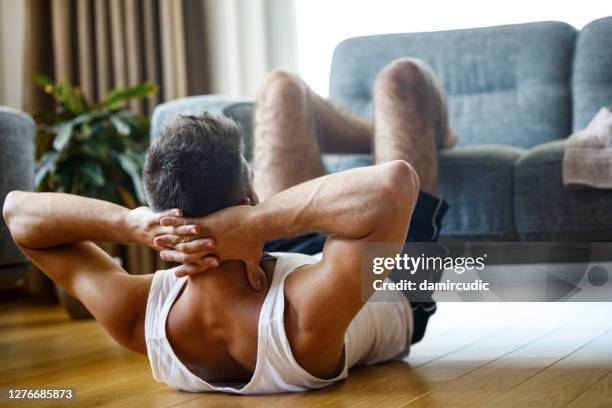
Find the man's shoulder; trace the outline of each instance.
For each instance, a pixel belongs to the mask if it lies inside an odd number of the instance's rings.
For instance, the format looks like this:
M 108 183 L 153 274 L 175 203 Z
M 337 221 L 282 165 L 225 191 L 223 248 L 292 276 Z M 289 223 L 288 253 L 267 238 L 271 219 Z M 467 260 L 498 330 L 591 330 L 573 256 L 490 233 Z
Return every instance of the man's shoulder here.
M 297 253 L 279 252 L 269 252 L 264 257 L 264 261 L 269 260 L 274 262 L 273 277 L 270 281 L 271 285 L 273 280 L 279 283 L 283 281 L 285 293 L 287 291 L 287 287 L 293 285 L 293 282 L 301 280 L 299 276 L 303 273 L 293 273 L 304 268 L 310 268 L 319 263 L 321 259 L 320 256 Z

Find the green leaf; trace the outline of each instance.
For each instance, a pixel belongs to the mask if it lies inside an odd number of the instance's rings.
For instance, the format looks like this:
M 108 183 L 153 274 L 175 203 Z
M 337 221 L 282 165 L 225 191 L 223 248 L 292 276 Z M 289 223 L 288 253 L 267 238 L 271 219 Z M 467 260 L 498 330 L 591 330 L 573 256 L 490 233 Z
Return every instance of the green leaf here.
M 77 126 L 85 124 L 90 124 L 97 119 L 101 117 L 104 117 L 107 113 L 108 112 L 94 111 L 89 111 L 91 112 L 84 113 L 77 116 L 72 119 L 71 120 L 74 125 Z
M 66 81 L 62 81 L 55 85 L 55 90 L 54 95 L 58 101 L 62 102 L 69 111 L 76 115 L 82 114 L 87 111 L 87 104 L 84 99 L 79 89 L 74 87 Z
M 117 130 L 118 133 L 123 136 L 129 136 L 131 132 L 131 128 L 117 115 L 114 115 L 110 117 L 111 121 Z
M 86 161 L 78 167 L 79 172 L 88 182 L 97 187 L 105 186 L 104 185 L 106 181 L 103 170 L 100 164 L 94 161 Z
M 85 142 L 89 139 L 90 139 L 93 133 L 93 129 L 90 125 L 89 123 L 84 123 L 79 127 L 74 129 L 74 135 L 73 137 L 75 141 L 81 142 Z
M 145 203 L 146 199 L 140 173 L 140 169 L 137 163 L 127 154 L 121 153 L 117 157 L 121 166 L 124 170 L 130 177 L 132 180 L 133 185 L 137 198 L 140 203 Z
M 35 185 L 37 191 L 46 191 L 46 184 L 48 176 L 55 171 L 57 163 L 58 153 L 53 151 L 45 153 L 41 159 L 38 165 L 35 175 Z
M 35 178 L 37 189 L 49 191 L 62 191 L 91 196 L 123 204 L 134 205 L 139 201 L 144 203 L 145 197 L 140 175 L 144 160 L 144 155 L 149 142 L 149 123 L 148 119 L 123 107 L 125 101 L 135 98 L 142 98 L 150 95 L 158 89 L 155 85 L 147 83 L 127 88 L 119 88 L 112 91 L 104 101 L 95 105 L 89 105 L 77 87 L 73 87 L 66 81 L 56 83 L 43 75 L 36 75 L 34 81 L 59 102 L 57 108 L 37 115 L 36 157 L 40 158 Z
M 138 99 L 147 97 L 159 91 L 157 85 L 147 82 L 138 85 L 126 88 L 117 88 L 110 92 L 106 98 L 100 103 L 99 107 L 115 107 L 130 99 L 138 98 Z
M 33 78 L 36 84 L 43 88 L 50 86 L 53 87 L 54 85 L 53 81 L 50 78 L 43 74 L 34 74 Z
M 72 116 L 78 115 L 87 111 L 89 107 L 79 88 L 74 87 L 66 81 L 61 81 L 55 84 L 47 77 L 41 74 L 34 75 L 34 80 L 38 85 L 42 87 L 45 92 L 52 95 L 56 100 L 63 104 L 65 109 Z
M 56 151 L 62 151 L 66 146 L 69 142 L 73 131 L 73 126 L 72 122 L 66 122 L 59 125 L 56 136 L 53 142 L 53 146 Z
M 62 168 L 58 168 L 55 175 L 55 180 L 57 184 L 55 191 L 60 192 L 71 192 L 72 188 L 73 173 L 71 167 L 64 165 L 60 167 Z
M 72 153 L 90 157 L 100 162 L 105 162 L 108 154 L 109 148 L 108 144 L 98 140 L 94 138 L 90 138 L 86 143 L 81 144 L 72 150 Z

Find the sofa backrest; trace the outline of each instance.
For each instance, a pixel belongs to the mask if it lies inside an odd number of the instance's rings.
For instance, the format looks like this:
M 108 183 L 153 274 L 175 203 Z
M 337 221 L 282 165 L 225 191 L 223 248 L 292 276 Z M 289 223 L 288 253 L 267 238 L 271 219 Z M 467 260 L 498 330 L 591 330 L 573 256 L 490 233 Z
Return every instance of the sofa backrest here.
M 567 24 L 556 21 L 515 25 L 425 33 L 381 35 L 348 39 L 337 46 L 333 58 L 330 82 L 330 97 L 358 114 L 371 117 L 373 83 L 378 72 L 393 60 L 402 57 L 420 58 L 432 67 L 448 92 L 450 126 L 458 133 L 458 145 L 501 144 L 527 148 L 549 141 L 566 137 L 571 131 L 571 101 L 570 82 L 576 30 Z
M 578 130 L 585 127 L 602 106 L 612 106 L 612 17 L 606 17 L 587 24 L 578 35 L 575 55 L 572 81 L 573 105 L 573 129 Z

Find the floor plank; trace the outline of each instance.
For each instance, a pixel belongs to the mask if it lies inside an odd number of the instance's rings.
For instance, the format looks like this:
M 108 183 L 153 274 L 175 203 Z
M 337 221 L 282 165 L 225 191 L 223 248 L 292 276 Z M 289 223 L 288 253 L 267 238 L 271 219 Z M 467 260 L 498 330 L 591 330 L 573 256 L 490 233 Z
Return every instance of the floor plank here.
M 612 371 L 610 371 L 598 381 L 590 387 L 567 406 L 569 408 L 581 408 L 585 407 L 594 408 L 609 408 L 612 404 Z
M 597 336 L 583 346 L 551 366 L 547 367 L 531 378 L 494 399 L 485 406 L 490 407 L 513 407 L 527 405 L 534 407 L 565 407 L 597 382 L 612 369 L 612 330 Z M 612 404 L 612 399 L 608 400 Z
M 539 372 L 544 368 L 560 360 L 596 336 L 602 333 L 600 330 L 575 333 L 571 336 L 563 336 L 559 329 L 542 335 L 542 330 L 533 327 L 534 335 L 531 341 L 526 334 L 521 341 L 516 341 L 523 337 L 515 333 L 504 340 L 510 344 L 514 342 L 515 349 L 488 363 L 435 389 L 431 392 L 408 404 L 409 407 L 436 407 L 440 406 L 467 407 L 480 406 L 514 387 Z

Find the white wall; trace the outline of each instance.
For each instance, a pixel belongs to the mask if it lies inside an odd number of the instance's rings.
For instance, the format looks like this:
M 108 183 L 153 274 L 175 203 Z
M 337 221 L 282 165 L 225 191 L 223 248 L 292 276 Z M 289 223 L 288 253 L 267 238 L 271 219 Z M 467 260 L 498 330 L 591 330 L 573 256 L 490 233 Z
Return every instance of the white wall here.
M 0 0 L 0 105 L 10 106 L 18 109 L 22 109 L 22 50 L 24 39 L 23 23 L 24 13 L 23 0 Z

